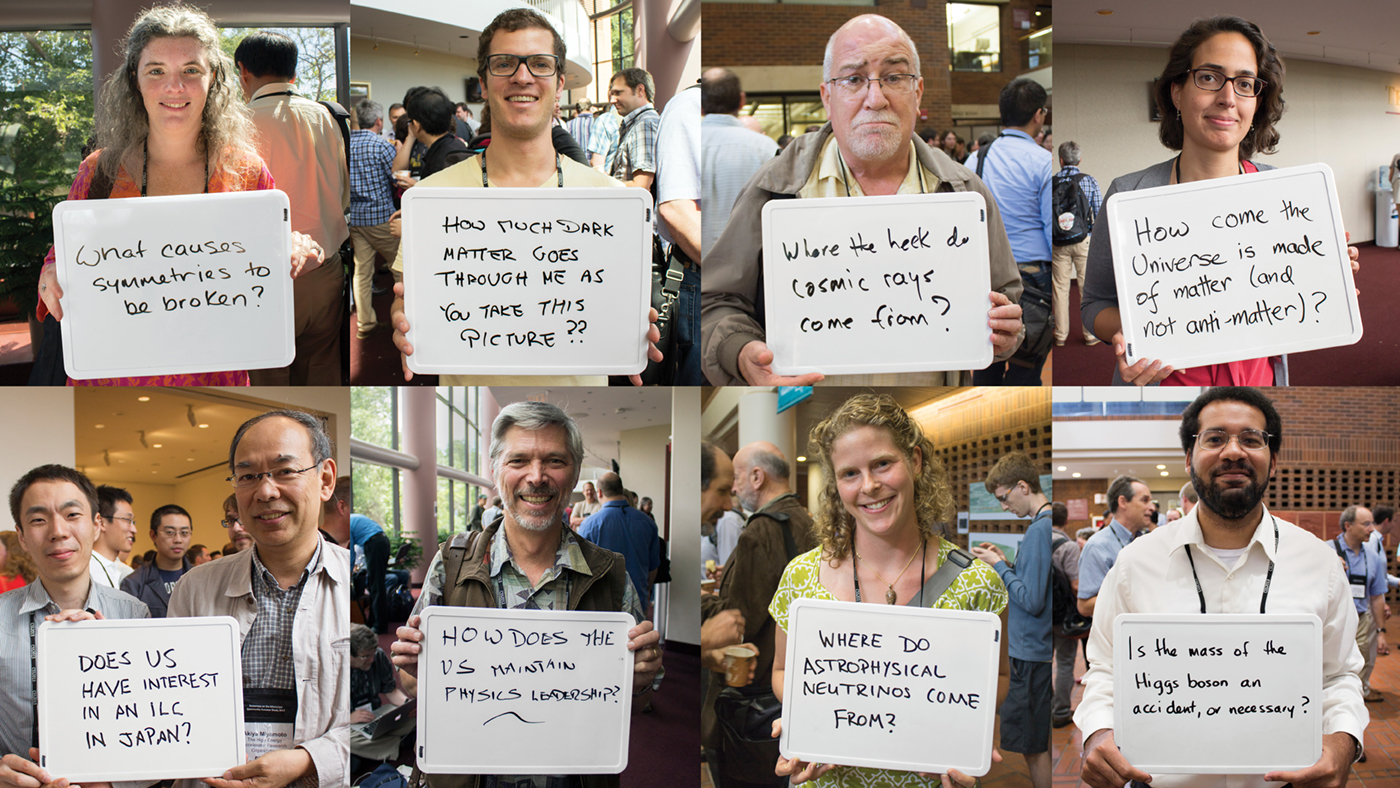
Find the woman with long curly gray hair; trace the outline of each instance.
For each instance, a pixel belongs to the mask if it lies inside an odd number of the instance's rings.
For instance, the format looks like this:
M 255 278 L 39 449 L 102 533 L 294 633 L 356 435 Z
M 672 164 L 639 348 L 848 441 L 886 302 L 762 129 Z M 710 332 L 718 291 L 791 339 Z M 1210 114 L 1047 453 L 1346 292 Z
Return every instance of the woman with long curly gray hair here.
M 135 20 L 127 35 L 123 64 L 104 81 L 98 100 L 96 139 L 98 149 L 83 162 L 69 194 L 69 200 L 194 194 L 272 189 L 276 185 L 253 145 L 254 127 L 244 101 L 233 62 L 221 48 L 217 27 L 205 12 L 179 3 L 151 8 Z M 198 374 L 82 381 L 90 385 L 248 385 L 246 370 Z M 61 321 L 64 312 L 51 249 L 40 278 L 39 320 L 50 314 Z M 292 276 L 317 268 L 325 254 L 309 237 L 293 232 Z

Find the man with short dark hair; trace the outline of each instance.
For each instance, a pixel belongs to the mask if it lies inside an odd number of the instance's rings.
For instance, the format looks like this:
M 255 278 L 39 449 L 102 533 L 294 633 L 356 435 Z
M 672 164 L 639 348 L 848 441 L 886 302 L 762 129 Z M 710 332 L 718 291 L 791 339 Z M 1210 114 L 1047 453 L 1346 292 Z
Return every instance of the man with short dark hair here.
M 1081 615 L 1092 618 L 1100 586 L 1116 561 L 1119 552 L 1139 534 L 1149 528 L 1147 517 L 1152 505 L 1150 489 L 1141 480 L 1122 474 L 1111 482 L 1108 490 L 1110 522 L 1091 537 L 1085 545 L 1080 556 L 1078 598 L 1077 606 Z
M 351 203 L 347 219 L 354 250 L 353 287 L 358 337 L 363 339 L 380 326 L 373 304 L 373 283 L 376 253 L 390 263 L 396 258 L 399 241 L 390 231 L 390 220 L 394 213 L 392 164 L 395 153 L 393 146 L 381 136 L 383 124 L 382 109 L 378 103 L 365 99 L 355 106 L 355 110 L 360 128 L 351 131 Z
M 455 135 L 463 140 L 469 140 L 475 135 L 477 127 L 473 119 L 472 111 L 468 105 L 462 102 L 457 102 L 454 106 Z
M 505 517 L 482 533 L 458 534 L 444 544 L 428 567 L 423 588 L 409 622 L 397 630 L 398 639 L 392 646 L 393 662 L 408 674 L 417 677 L 423 637 L 420 614 L 425 606 L 443 604 L 460 607 L 628 612 L 637 624 L 628 631 L 628 648 L 633 654 L 632 708 L 637 712 L 644 707 L 661 664 L 659 635 L 644 615 L 638 595 L 621 556 L 596 546 L 563 525 L 563 511 L 580 472 L 584 454 L 582 434 L 574 420 L 555 405 L 524 400 L 503 407 L 491 427 L 490 471 L 505 501 Z M 617 775 L 591 775 L 581 780 L 526 776 L 514 776 L 515 785 L 576 785 L 617 787 Z M 457 776 L 427 775 L 430 788 L 475 784 Z
M 657 169 L 656 152 L 660 117 L 652 105 L 654 89 L 651 75 L 643 69 L 632 67 L 614 74 L 610 83 L 609 96 L 621 119 L 617 149 L 608 174 L 627 185 L 647 189 L 651 186 Z
M 223 552 L 227 555 L 231 555 L 249 548 L 254 544 L 252 538 L 241 522 L 238 507 L 236 496 L 231 494 L 223 503 L 224 517 L 221 523 L 228 533 L 230 541 Z
M 741 191 L 758 169 L 774 158 L 778 151 L 777 144 L 766 136 L 752 132 L 739 121 L 738 112 L 748 103 L 738 77 L 728 68 L 711 68 L 703 71 L 701 104 L 702 120 L 702 248 L 709 250 L 719 238 L 728 222 L 731 211 Z
M 1045 298 L 1052 292 L 1050 270 L 1052 239 L 1051 193 L 1050 189 L 1051 155 L 1034 140 L 1043 126 L 1048 112 L 1046 91 L 1040 84 L 1028 78 L 1019 78 L 1005 85 L 1000 94 L 1001 122 L 1005 128 L 1000 136 L 977 152 L 975 161 L 970 157 L 965 166 L 976 172 L 996 199 L 1023 283 Z M 1023 346 L 1018 354 L 1005 362 L 995 362 L 985 370 L 974 373 L 975 385 L 1042 385 L 1041 372 L 1049 351 Z M 1028 337 L 1028 343 L 1034 343 L 1039 337 Z
M 331 497 L 337 476 L 332 446 L 321 419 L 298 410 L 274 410 L 247 420 L 231 440 L 228 465 L 241 519 L 255 544 L 240 554 L 194 568 L 176 587 L 170 599 L 169 617 L 234 616 L 242 633 L 241 664 L 245 705 L 259 710 L 260 722 L 250 723 L 245 747 L 250 761 L 226 771 L 227 784 L 278 788 L 289 785 L 348 785 L 348 736 L 350 567 L 348 551 L 325 541 L 318 531 L 324 501 Z M 194 780 L 177 783 L 182 788 L 200 786 Z
M 703 441 L 701 451 L 701 480 L 702 500 L 701 522 L 714 524 L 722 514 L 732 506 L 731 494 L 735 478 L 733 462 L 719 447 L 708 441 Z
M 134 571 L 121 561 L 121 553 L 131 551 L 136 535 L 136 529 L 133 508 L 133 498 L 127 490 L 107 485 L 97 486 L 98 500 L 98 512 L 95 518 L 99 532 L 93 546 L 90 571 L 93 580 L 113 588 L 119 587 L 121 582 Z
M 454 106 L 442 90 L 436 88 L 427 88 L 410 94 L 406 99 L 410 133 L 427 148 L 422 160 L 420 180 L 438 172 L 467 157 L 468 153 L 465 143 L 453 133 Z
M 1007 632 L 1008 653 L 1011 660 L 1010 689 L 1000 709 L 1001 725 L 1000 749 L 1023 754 L 1033 788 L 1050 788 L 1052 768 L 1050 746 L 1052 715 L 1052 644 L 1051 547 L 1052 543 L 1051 506 L 1040 486 L 1038 468 L 1027 454 L 1012 451 L 999 459 L 984 481 L 985 489 L 997 499 L 1003 509 L 1020 518 L 1033 518 L 1016 552 L 1016 565 L 1012 569 L 999 547 L 987 541 L 971 548 L 972 554 L 993 568 L 1005 583 L 1010 604 Z
M 46 620 L 77 620 L 90 616 L 84 611 L 94 611 L 109 619 L 147 618 L 147 606 L 127 594 L 92 581 L 89 571 L 91 550 L 98 531 L 95 518 L 99 503 L 97 491 L 85 475 L 63 465 L 43 465 L 28 472 L 10 489 L 10 510 L 18 539 L 32 559 L 37 576 L 35 581 L 0 596 L 0 662 L 6 669 L 0 672 L 0 786 L 7 788 L 32 788 L 57 782 L 40 764 L 35 689 L 31 679 L 37 667 L 30 634 Z
M 309 235 L 324 251 L 325 260 L 319 267 L 298 277 L 294 282 L 296 359 L 287 368 L 249 372 L 253 385 L 341 385 L 340 348 L 344 308 L 343 293 L 343 268 L 337 251 L 350 234 L 344 213 L 350 204 L 350 186 L 343 137 L 333 115 L 316 101 L 297 95 L 294 90 L 298 52 L 295 42 L 282 34 L 259 30 L 243 39 L 235 51 L 240 80 L 256 126 L 258 151 L 279 188 L 288 195 L 291 208 L 291 230 Z
M 185 509 L 175 504 L 168 504 L 158 508 L 152 513 L 150 533 L 156 552 L 155 560 L 135 571 L 121 583 L 121 590 L 139 599 L 148 606 L 153 618 L 165 618 L 172 591 L 176 584 L 194 565 L 186 552 L 193 533 L 192 519 Z
M 1052 176 L 1051 182 L 1053 233 L 1052 264 L 1055 346 L 1063 346 L 1068 336 L 1070 321 L 1068 309 L 1070 281 L 1077 278 L 1082 291 L 1093 224 L 1102 206 L 1102 198 L 1098 184 L 1092 176 L 1080 171 L 1081 153 L 1079 143 L 1068 141 L 1059 145 L 1060 170 Z M 1083 330 L 1085 345 L 1092 346 L 1100 343 L 1087 326 Z
M 466 529 L 474 531 L 482 530 L 483 526 L 482 518 L 485 511 L 487 500 L 486 495 L 478 495 L 476 499 L 475 505 L 471 513 L 471 518 Z
M 350 476 L 339 476 L 336 481 L 331 498 L 326 501 L 323 506 L 321 533 L 338 545 L 350 549 L 352 537 L 351 515 L 352 507 L 352 482 Z
M 624 556 L 628 573 L 637 593 L 643 610 L 648 610 L 651 600 L 650 590 L 661 562 L 661 543 L 656 524 L 628 503 L 625 489 L 617 473 L 607 472 L 597 480 L 602 504 L 597 512 L 587 517 L 577 531 L 580 536 L 604 548 Z
M 919 55 L 910 36 L 891 20 L 875 14 L 862 14 L 841 25 L 827 43 L 820 94 L 830 122 L 816 133 L 802 136 L 759 170 L 738 196 L 720 239 L 706 252 L 702 291 L 702 366 L 712 385 L 809 385 L 822 380 L 831 385 L 966 385 L 963 371 L 825 377 L 819 373 L 784 377 L 773 373 L 760 281 L 763 268 L 762 209 L 770 200 L 976 191 L 987 203 L 986 231 L 990 260 L 987 332 L 996 358 L 1005 359 L 1013 353 L 1021 338 L 1020 280 L 995 200 L 975 177 L 913 135 L 924 85 Z
M 1160 786 L 1210 785 L 1255 786 L 1290 783 L 1296 786 L 1344 786 L 1353 763 L 1362 756 L 1362 737 L 1369 720 L 1357 673 L 1364 663 L 1355 643 L 1357 615 L 1339 559 L 1328 545 L 1309 532 L 1270 514 L 1262 501 L 1275 473 L 1284 429 L 1274 404 L 1256 388 L 1207 387 L 1183 412 L 1179 432 L 1187 469 L 1202 504 L 1171 527 L 1126 545 L 1098 595 L 1096 621 L 1089 639 L 1089 670 L 1083 678 L 1084 694 L 1074 719 L 1084 736 L 1082 780 L 1093 788 L 1121 788 L 1128 779 Z M 1115 744 L 1114 670 L 1134 670 L 1115 663 L 1113 622 L 1120 614 L 1160 614 L 1290 614 L 1317 617 L 1321 624 L 1322 697 L 1314 700 L 1320 719 L 1321 757 L 1311 767 L 1289 772 L 1223 776 L 1151 775 L 1130 763 Z M 1230 746 L 1241 748 L 1252 733 L 1247 719 L 1234 723 Z

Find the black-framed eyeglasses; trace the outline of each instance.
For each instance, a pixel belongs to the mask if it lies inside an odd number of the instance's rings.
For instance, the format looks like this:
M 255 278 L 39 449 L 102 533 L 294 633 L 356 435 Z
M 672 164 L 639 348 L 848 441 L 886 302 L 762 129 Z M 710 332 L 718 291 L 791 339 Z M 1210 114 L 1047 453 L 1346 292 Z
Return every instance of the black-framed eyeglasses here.
M 1233 91 L 1240 97 L 1257 98 L 1268 83 L 1258 77 L 1250 75 L 1241 75 L 1233 77 L 1226 77 L 1223 73 L 1210 69 L 1190 69 L 1194 84 L 1200 89 L 1214 92 L 1218 92 L 1228 83 L 1233 83 Z
M 854 96 L 864 94 L 871 83 L 879 83 L 885 93 L 904 94 L 912 91 L 919 77 L 912 74 L 889 74 L 874 78 L 868 78 L 863 75 L 856 74 L 843 77 L 833 78 L 826 81 L 848 96 Z
M 241 473 L 225 478 L 236 488 L 247 488 L 255 486 L 265 477 L 271 479 L 273 483 L 282 486 L 292 483 L 303 473 L 320 467 L 322 461 L 318 461 L 315 465 L 302 469 L 280 468 L 272 471 L 257 473 Z
M 1209 429 L 1193 436 L 1199 448 L 1210 451 L 1224 450 L 1231 440 L 1236 440 L 1242 449 L 1249 451 L 1260 451 L 1268 447 L 1269 440 L 1272 436 L 1263 430 L 1247 429 L 1233 435 L 1222 429 Z
M 538 54 L 522 56 L 510 54 L 494 54 L 487 57 L 487 72 L 493 76 L 507 78 L 514 76 L 523 62 L 531 74 L 536 77 L 552 77 L 558 73 L 560 60 L 557 56 L 550 54 Z
M 240 521 L 237 517 L 225 519 L 220 521 L 222 526 L 227 529 L 240 524 Z

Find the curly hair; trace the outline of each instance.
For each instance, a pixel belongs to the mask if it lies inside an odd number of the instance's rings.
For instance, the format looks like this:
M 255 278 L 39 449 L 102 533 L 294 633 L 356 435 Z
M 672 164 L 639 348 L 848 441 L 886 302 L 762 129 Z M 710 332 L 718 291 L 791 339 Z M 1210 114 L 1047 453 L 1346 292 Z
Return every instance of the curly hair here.
M 1240 157 L 1248 160 L 1255 152 L 1273 154 L 1280 137 L 1274 126 L 1281 118 L 1285 107 L 1283 99 L 1284 65 L 1272 44 L 1256 24 L 1235 16 L 1222 15 L 1194 21 L 1179 37 L 1170 50 L 1169 59 L 1156 85 L 1156 101 L 1160 117 L 1159 138 L 1163 145 L 1173 150 L 1182 150 L 1184 135 L 1183 123 L 1173 102 L 1171 92 L 1173 85 L 1184 85 L 1190 75 L 1195 51 L 1202 43 L 1220 33 L 1237 33 L 1245 37 L 1253 48 L 1258 66 L 1257 76 L 1265 83 L 1263 93 L 1257 98 L 1252 127 L 1240 143 Z
M 832 457 L 832 447 L 837 439 L 854 429 L 870 425 L 887 430 L 908 461 L 912 462 L 916 449 L 922 458 L 922 469 L 914 479 L 915 508 L 920 534 L 930 539 L 942 532 L 955 516 L 956 509 L 944 466 L 934 453 L 934 446 L 915 421 L 887 394 L 860 394 L 849 399 L 813 429 L 809 437 L 808 452 L 820 458 L 824 481 L 823 487 L 819 494 L 814 529 L 826 557 L 833 561 L 845 558 L 852 550 L 855 520 L 841 502 Z
M 23 577 L 27 583 L 33 583 L 37 575 L 35 565 L 20 541 L 17 533 L 13 531 L 0 532 L 0 539 L 4 544 L 7 554 L 6 560 L 0 567 L 0 576 L 15 577 Z
M 202 116 L 196 151 L 208 155 L 211 174 L 222 171 L 239 178 L 259 159 L 253 142 L 256 131 L 243 96 L 235 64 L 221 47 L 218 31 L 212 19 L 201 10 L 182 4 L 155 6 L 142 14 L 129 29 L 125 43 L 123 64 L 106 78 L 100 92 L 96 114 L 96 145 L 104 151 L 98 163 L 108 178 L 115 181 L 120 165 L 129 163 L 128 171 L 141 164 L 143 148 L 149 134 L 149 118 L 138 82 L 140 59 L 146 47 L 157 38 L 193 38 L 198 42 L 211 68 L 211 81 Z

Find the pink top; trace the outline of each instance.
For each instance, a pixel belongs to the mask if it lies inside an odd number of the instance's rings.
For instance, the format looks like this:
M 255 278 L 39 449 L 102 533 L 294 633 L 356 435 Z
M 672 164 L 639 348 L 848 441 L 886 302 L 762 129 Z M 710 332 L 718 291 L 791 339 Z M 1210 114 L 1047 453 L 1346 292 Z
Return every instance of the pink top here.
M 250 384 L 248 373 L 244 371 L 221 372 L 83 380 L 68 379 L 69 386 L 242 386 Z M 233 175 L 224 170 L 212 173 L 207 186 L 208 193 L 234 192 L 275 189 L 274 179 L 260 158 L 255 158 L 239 169 L 242 175 Z M 98 167 L 99 150 L 88 156 L 82 163 L 68 195 L 69 200 L 86 200 Z M 113 184 L 110 195 L 112 199 L 140 197 L 141 187 L 122 166 Z M 41 323 L 49 312 L 41 298 L 36 310 L 36 316 Z M 55 264 L 55 253 L 51 247 L 43 263 L 47 267 Z

